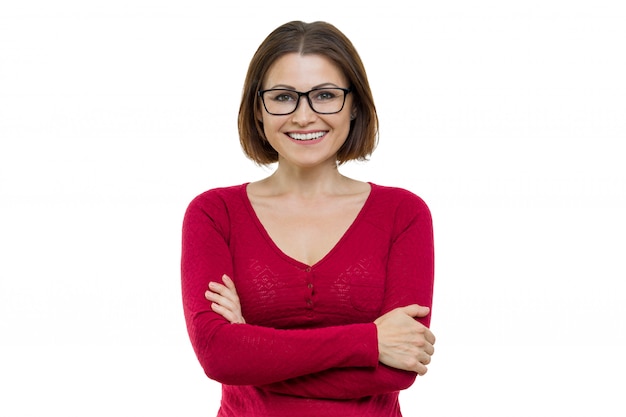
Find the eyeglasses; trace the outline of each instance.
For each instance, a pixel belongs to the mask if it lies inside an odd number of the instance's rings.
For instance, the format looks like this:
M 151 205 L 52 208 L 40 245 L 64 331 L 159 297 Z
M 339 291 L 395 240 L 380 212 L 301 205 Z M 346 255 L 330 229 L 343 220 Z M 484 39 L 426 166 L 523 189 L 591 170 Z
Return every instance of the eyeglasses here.
M 258 94 L 261 98 L 266 111 L 272 115 L 287 115 L 295 112 L 300 102 L 302 96 L 306 97 L 309 105 L 312 110 L 319 114 L 334 114 L 339 112 L 343 109 L 347 95 L 351 92 L 351 89 L 341 88 L 319 88 L 313 89 L 307 92 L 301 92 L 289 89 L 272 89 L 259 91 Z

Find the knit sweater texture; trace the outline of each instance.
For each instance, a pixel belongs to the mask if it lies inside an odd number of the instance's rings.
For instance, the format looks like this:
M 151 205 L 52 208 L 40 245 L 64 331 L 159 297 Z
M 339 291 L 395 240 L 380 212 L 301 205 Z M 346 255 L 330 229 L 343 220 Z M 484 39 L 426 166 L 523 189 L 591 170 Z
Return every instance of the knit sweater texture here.
M 218 417 L 388 417 L 402 416 L 398 400 L 399 392 L 413 385 L 417 374 L 385 366 L 378 361 L 377 329 L 374 320 L 392 309 L 412 304 L 432 307 L 434 268 L 433 232 L 430 211 L 422 199 L 407 190 L 370 183 L 372 190 L 355 220 L 334 247 L 315 265 L 307 265 L 285 254 L 272 240 L 255 213 L 246 192 L 246 184 L 209 190 L 193 198 L 186 211 L 183 222 L 181 267 L 183 308 L 191 344 L 206 375 L 222 384 L 222 397 Z M 204 295 L 210 281 L 222 282 L 222 274 L 230 276 L 235 282 L 246 324 L 231 324 L 212 310 Z M 418 320 L 429 327 L 429 315 Z

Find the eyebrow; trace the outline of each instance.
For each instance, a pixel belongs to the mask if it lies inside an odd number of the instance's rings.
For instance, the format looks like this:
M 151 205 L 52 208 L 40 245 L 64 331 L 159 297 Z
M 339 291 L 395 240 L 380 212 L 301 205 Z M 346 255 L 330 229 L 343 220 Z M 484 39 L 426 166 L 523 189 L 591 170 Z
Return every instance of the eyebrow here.
M 325 83 L 323 83 L 318 85 L 311 88 L 311 90 L 327 87 L 329 87 L 342 88 L 337 85 L 333 83 L 329 82 Z M 267 89 L 287 89 L 296 91 L 296 89 L 292 86 L 287 85 L 283 84 L 278 84 L 271 87 Z

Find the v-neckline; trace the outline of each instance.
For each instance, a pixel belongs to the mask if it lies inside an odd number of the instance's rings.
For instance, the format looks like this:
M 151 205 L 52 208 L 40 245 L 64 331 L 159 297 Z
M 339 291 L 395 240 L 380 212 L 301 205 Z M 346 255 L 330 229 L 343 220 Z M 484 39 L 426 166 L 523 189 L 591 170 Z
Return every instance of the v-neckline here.
M 327 253 L 314 263 L 310 264 L 295 258 L 289 255 L 277 245 L 261 221 L 254 208 L 247 192 L 248 182 L 241 185 L 242 197 L 245 205 L 248 210 L 253 221 L 263 237 L 274 250 L 280 256 L 289 262 L 306 269 L 310 269 L 314 268 L 332 256 L 339 248 L 360 221 L 369 206 L 376 188 L 375 184 L 368 182 L 370 186 L 369 193 L 359 211 L 346 230 L 330 249 Z

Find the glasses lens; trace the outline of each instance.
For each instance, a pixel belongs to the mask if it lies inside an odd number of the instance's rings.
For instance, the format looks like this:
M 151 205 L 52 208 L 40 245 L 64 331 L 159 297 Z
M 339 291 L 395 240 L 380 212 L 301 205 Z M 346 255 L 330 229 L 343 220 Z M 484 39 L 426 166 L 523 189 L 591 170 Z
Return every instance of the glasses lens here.
M 293 112 L 297 106 L 299 95 L 293 91 L 276 89 L 278 90 L 269 90 L 263 93 L 263 98 L 266 109 L 269 113 L 280 115 L 281 114 L 287 114 Z
M 345 91 L 339 88 L 326 88 L 324 89 L 316 89 L 309 92 L 308 95 L 309 102 L 313 110 L 318 113 L 329 114 L 336 113 L 342 110 L 345 99 Z M 295 91 L 282 89 L 276 89 L 263 91 L 263 100 L 267 111 L 272 114 L 277 115 L 285 115 L 294 112 L 298 105 L 300 97 L 299 93 Z
M 342 89 L 334 88 L 329 88 L 325 89 L 318 89 L 311 91 L 308 95 L 314 110 L 319 113 L 335 113 L 340 112 L 344 104 L 345 93 Z

